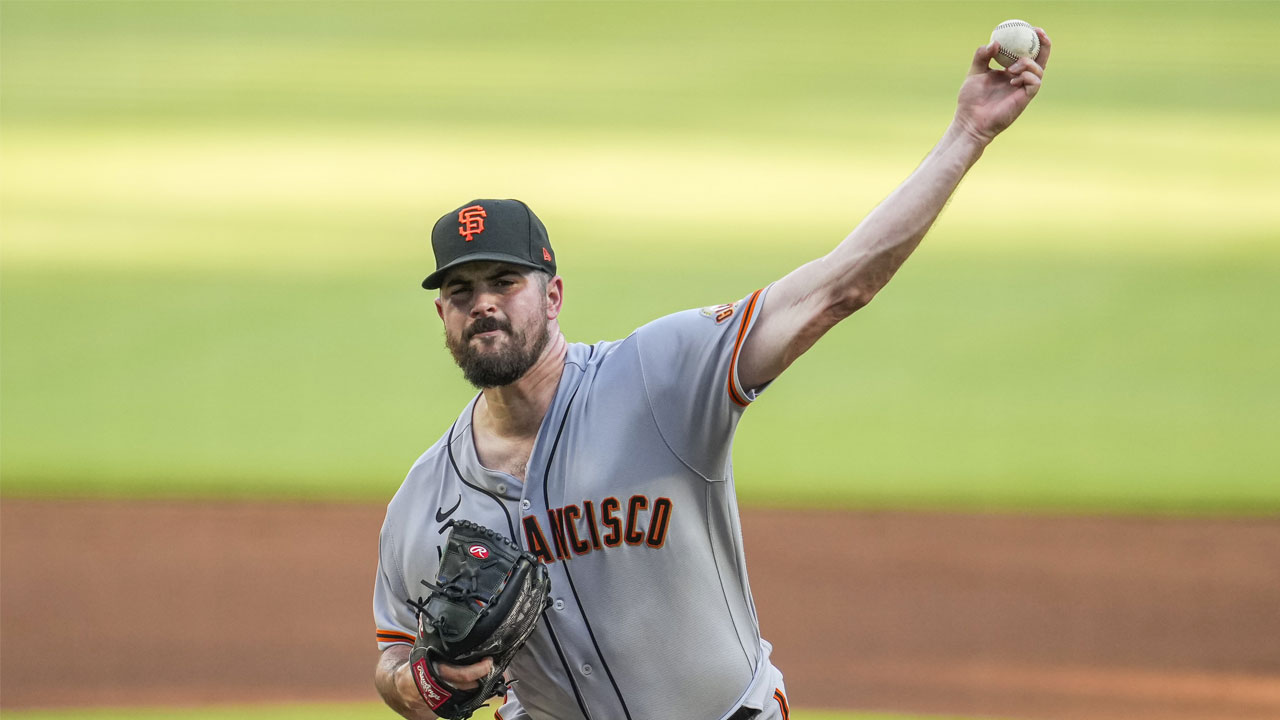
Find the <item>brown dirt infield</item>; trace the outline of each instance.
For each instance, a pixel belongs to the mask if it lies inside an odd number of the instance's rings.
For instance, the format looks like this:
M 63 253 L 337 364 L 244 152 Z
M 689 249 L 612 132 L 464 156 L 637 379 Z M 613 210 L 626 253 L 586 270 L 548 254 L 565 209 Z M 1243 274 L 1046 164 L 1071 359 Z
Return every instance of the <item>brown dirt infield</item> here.
M 786 677 L 793 705 L 1032 718 L 1280 718 L 1280 519 L 1166 519 L 750 510 L 743 512 L 748 559 L 762 624 Z M 0 507 L 0 708 L 80 705 L 202 704 L 253 701 L 377 700 L 370 683 L 374 658 L 369 600 L 382 508 L 357 505 L 43 501 L 5 499 Z

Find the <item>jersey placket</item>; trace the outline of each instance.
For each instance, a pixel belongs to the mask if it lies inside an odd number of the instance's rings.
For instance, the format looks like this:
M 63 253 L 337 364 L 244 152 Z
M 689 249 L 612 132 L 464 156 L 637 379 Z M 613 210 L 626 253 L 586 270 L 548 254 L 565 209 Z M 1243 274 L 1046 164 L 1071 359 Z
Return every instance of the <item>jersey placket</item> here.
M 593 635 L 593 631 L 575 587 L 567 558 L 552 561 L 548 566 L 552 581 L 552 605 L 546 612 L 547 624 L 562 656 L 564 666 L 588 719 L 615 718 L 630 720 L 631 714 Z M 562 519 L 551 514 L 561 511 L 565 482 L 555 469 L 567 463 L 556 462 L 561 441 L 576 399 L 590 382 L 587 369 L 594 347 L 588 349 L 587 358 L 569 358 L 560 390 L 548 413 L 555 425 L 543 427 L 545 435 L 540 437 L 531 458 L 521 506 L 529 505 L 525 515 L 540 513 L 545 516 L 549 526 L 559 525 Z

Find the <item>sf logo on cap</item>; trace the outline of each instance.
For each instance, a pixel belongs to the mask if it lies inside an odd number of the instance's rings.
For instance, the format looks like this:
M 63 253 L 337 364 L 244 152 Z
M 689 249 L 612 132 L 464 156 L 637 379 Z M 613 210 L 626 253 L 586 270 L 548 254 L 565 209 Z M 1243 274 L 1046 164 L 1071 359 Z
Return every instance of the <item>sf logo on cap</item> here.
M 464 237 L 466 242 L 472 242 L 473 235 L 477 235 L 485 231 L 484 218 L 488 216 L 485 210 L 481 205 L 474 205 L 463 209 L 459 213 L 459 234 Z

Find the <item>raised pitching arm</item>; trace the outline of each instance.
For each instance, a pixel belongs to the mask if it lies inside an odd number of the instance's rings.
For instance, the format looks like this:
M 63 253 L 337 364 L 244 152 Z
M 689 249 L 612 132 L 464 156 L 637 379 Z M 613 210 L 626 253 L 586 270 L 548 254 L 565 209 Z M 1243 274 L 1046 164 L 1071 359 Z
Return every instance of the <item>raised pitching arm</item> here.
M 755 389 L 775 378 L 837 323 L 865 305 L 884 287 L 922 239 L 968 170 L 980 157 L 986 146 L 1019 116 L 1039 90 L 1052 44 L 1042 29 L 1035 28 L 1042 44 L 1036 60 L 1022 59 L 1006 70 L 988 67 L 999 48 L 995 42 L 977 49 L 959 95 L 955 117 L 943 136 L 921 164 L 830 253 L 801 266 L 776 282 L 767 294 L 754 329 L 744 344 L 737 368 L 741 386 Z

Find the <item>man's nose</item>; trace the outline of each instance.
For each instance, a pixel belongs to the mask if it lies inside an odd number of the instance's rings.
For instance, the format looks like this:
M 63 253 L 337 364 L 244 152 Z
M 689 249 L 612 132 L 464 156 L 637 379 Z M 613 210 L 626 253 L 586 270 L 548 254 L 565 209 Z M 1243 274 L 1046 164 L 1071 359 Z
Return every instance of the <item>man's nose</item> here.
M 495 314 L 497 310 L 495 301 L 496 297 L 496 293 L 481 291 L 474 292 L 472 306 L 470 312 L 471 318 L 478 318 Z

